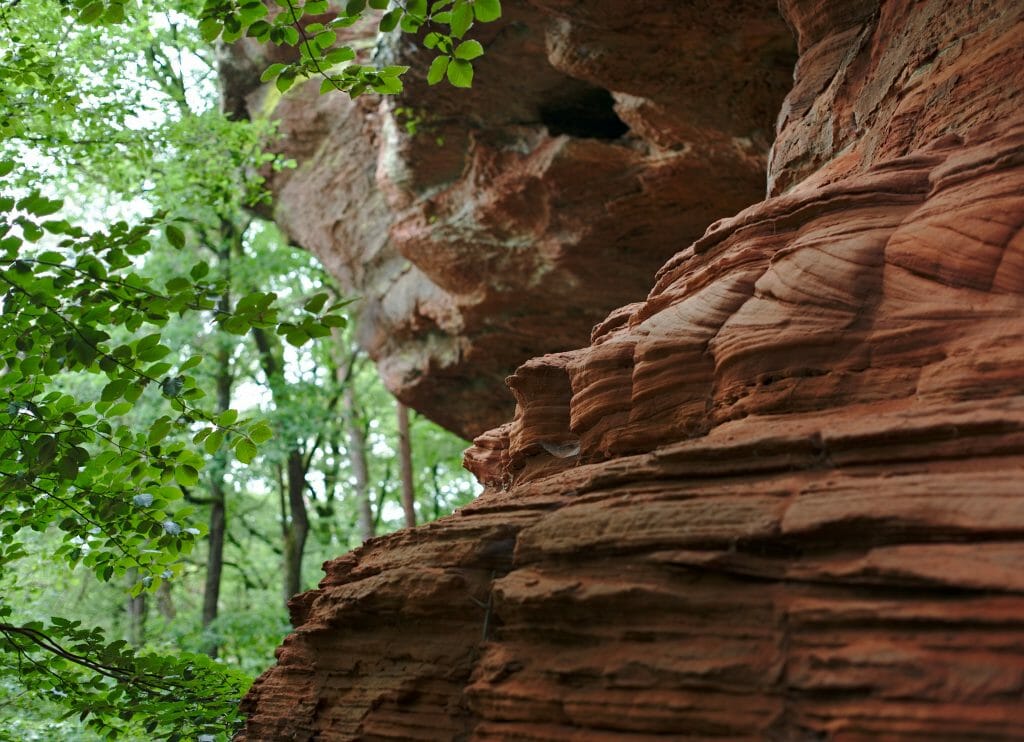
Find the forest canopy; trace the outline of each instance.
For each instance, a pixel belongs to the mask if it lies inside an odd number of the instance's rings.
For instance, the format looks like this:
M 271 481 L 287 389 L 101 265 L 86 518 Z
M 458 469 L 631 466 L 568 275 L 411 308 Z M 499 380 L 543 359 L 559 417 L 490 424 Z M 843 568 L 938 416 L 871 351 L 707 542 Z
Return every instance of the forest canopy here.
M 0 0 L 0 478 L 0 739 L 228 739 L 239 724 L 238 700 L 287 630 L 286 599 L 315 583 L 318 563 L 381 531 L 441 516 L 474 496 L 475 485 L 458 465 L 464 442 L 405 409 L 386 391 L 353 337 L 360 302 L 344 295 L 312 257 L 257 215 L 267 172 L 295 165 L 274 154 L 275 122 L 232 119 L 219 109 L 217 49 L 245 37 L 298 49 L 294 62 L 269 64 L 261 79 L 284 93 L 299 80 L 318 78 L 323 94 L 388 94 L 400 92 L 406 67 L 357 63 L 355 51 L 339 41 L 338 31 L 369 16 L 382 33 L 409 33 L 434 53 L 427 80 L 468 88 L 482 45 L 467 36 L 474 24 L 497 19 L 499 0 L 355 0 L 333 5 L 324 0 Z

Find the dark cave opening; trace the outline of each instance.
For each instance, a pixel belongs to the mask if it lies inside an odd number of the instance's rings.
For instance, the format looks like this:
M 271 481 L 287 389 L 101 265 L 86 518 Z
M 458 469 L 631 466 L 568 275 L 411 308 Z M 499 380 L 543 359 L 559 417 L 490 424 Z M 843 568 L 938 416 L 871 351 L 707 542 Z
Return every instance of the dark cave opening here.
M 572 94 L 568 95 L 542 105 L 539 112 L 541 120 L 552 136 L 566 135 L 577 138 L 618 139 L 628 132 L 629 128 L 614 112 L 614 100 L 608 89 L 589 87 Z

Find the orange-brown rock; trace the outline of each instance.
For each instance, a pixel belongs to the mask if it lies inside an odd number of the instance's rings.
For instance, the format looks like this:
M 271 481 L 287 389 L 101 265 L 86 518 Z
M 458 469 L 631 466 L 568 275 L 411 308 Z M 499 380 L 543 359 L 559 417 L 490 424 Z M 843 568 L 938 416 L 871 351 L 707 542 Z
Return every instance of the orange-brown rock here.
M 793 89 L 782 108 L 769 178 L 771 197 L 719 222 L 663 266 L 648 299 L 619 309 L 594 329 L 590 347 L 533 359 L 509 380 L 518 407 L 513 421 L 478 438 L 466 463 L 489 488 L 476 502 L 447 520 L 373 541 L 328 566 L 323 584 L 294 602 L 296 630 L 247 699 L 247 739 L 390 739 L 621 740 L 656 739 L 1009 740 L 1024 738 L 1024 234 L 1024 9 L 1020 2 L 782 0 L 801 53 Z M 544 4 L 571 13 L 587 3 Z
M 274 217 L 293 241 L 314 252 L 345 289 L 361 298 L 360 340 L 377 361 L 386 384 L 405 402 L 468 439 L 505 420 L 514 409 L 503 379 L 529 357 L 584 345 L 592 325 L 618 305 L 643 298 L 659 265 L 703 232 L 707 224 L 762 197 L 773 117 L 788 88 L 795 54 L 791 37 L 772 0 L 719 2 L 729 19 L 702 23 L 710 8 L 648 0 L 623 6 L 620 2 L 526 4 L 526 0 L 505 0 L 503 20 L 473 30 L 486 46 L 472 91 L 427 87 L 422 77 L 432 55 L 407 42 L 381 41 L 378 59 L 415 66 L 405 93 L 395 98 L 352 101 L 341 95 L 318 97 L 319 80 L 310 81 L 279 99 L 275 90 L 251 90 L 261 59 L 252 44 L 238 46 L 225 64 L 226 106 L 276 118 L 281 128 L 276 148 L 296 161 L 297 168 L 270 175 Z M 643 15 L 646 41 L 638 45 L 634 13 Z

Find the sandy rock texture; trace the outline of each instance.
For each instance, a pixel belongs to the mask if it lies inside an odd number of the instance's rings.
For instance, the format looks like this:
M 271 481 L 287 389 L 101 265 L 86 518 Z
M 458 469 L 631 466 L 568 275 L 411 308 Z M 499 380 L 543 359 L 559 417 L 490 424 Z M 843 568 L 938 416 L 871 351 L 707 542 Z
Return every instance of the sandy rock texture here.
M 647 298 L 616 310 L 594 328 L 589 347 L 529 360 L 508 381 L 517 403 L 513 420 L 478 437 L 466 461 L 488 489 L 475 503 L 443 521 L 378 539 L 327 565 L 325 581 L 293 602 L 295 630 L 245 701 L 250 715 L 244 739 L 607 740 L 681 739 L 782 740 L 1008 740 L 1024 738 L 1024 143 L 1024 6 L 1019 2 L 781 0 L 801 54 L 793 87 L 782 106 L 768 176 L 769 198 L 720 221 L 663 265 Z M 571 40 L 590 3 L 544 0 L 545 9 L 581 19 L 561 22 L 567 67 L 585 45 Z M 687 102 L 649 92 L 637 115 L 685 117 Z
M 297 168 L 272 174 L 273 216 L 294 242 L 316 253 L 349 293 L 361 297 L 360 340 L 377 362 L 388 387 L 409 405 L 469 439 L 509 418 L 514 409 L 503 380 L 529 357 L 585 345 L 592 326 L 618 305 L 643 298 L 659 265 L 702 233 L 708 223 L 762 198 L 774 117 L 791 81 L 796 46 L 773 0 L 673 3 L 661 0 L 539 3 L 505 0 L 503 19 L 473 32 L 486 46 L 472 91 L 427 86 L 422 76 L 433 54 L 399 38 L 377 48 L 377 61 L 414 65 L 405 94 L 387 99 L 319 96 L 317 79 L 282 97 L 253 85 L 269 52 L 250 42 L 234 48 L 222 66 L 227 108 L 255 116 L 270 115 L 280 122 L 279 150 L 296 161 Z M 349 31 L 357 48 L 374 44 L 365 27 Z M 636 35 L 642 18 L 643 42 Z

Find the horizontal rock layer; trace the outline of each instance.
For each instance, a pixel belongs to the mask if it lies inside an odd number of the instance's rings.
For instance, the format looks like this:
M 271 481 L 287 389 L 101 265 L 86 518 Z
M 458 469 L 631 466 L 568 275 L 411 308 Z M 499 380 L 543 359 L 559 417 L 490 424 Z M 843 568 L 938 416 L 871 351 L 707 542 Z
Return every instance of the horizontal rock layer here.
M 422 739 L 611 740 L 662 739 L 1009 740 L 1024 737 L 1024 223 L 1024 8 L 1019 4 L 892 0 L 880 4 L 783 0 L 801 52 L 794 87 L 783 107 L 769 178 L 773 197 L 720 222 L 663 266 L 647 299 L 618 309 L 594 329 L 590 347 L 529 360 L 509 380 L 517 405 L 514 420 L 479 437 L 466 463 L 489 488 L 475 503 L 444 521 L 379 539 L 328 565 L 326 580 L 294 603 L 296 630 L 248 697 L 247 739 Z M 550 1 L 552 11 L 581 12 L 582 3 Z

